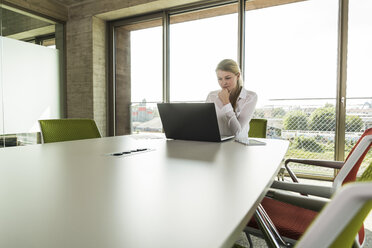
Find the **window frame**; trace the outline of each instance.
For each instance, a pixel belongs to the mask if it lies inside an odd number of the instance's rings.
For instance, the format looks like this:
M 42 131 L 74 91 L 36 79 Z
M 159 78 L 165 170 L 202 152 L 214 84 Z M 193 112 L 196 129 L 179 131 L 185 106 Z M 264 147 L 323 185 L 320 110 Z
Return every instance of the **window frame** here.
M 115 123 L 115 56 L 114 52 L 115 42 L 115 27 L 131 23 L 147 21 L 156 18 L 162 18 L 163 34 L 163 102 L 169 102 L 170 97 L 169 86 L 170 88 L 169 75 L 169 69 L 170 65 L 169 54 L 169 36 L 170 16 L 191 11 L 206 9 L 233 3 L 238 3 L 238 46 L 237 57 L 242 69 L 242 76 L 244 78 L 245 46 L 245 14 L 246 4 L 250 1 L 242 0 L 218 0 L 216 1 L 204 1 L 194 4 L 190 4 L 175 8 L 167 9 L 157 12 L 139 16 L 132 17 L 120 20 L 116 20 L 109 22 L 109 98 L 108 96 L 109 110 L 109 135 L 113 136 L 117 135 Z M 348 8 L 349 0 L 338 0 L 339 6 L 338 12 L 339 16 L 338 20 L 337 69 L 336 118 L 335 143 L 334 160 L 339 161 L 344 160 L 346 105 L 346 86 L 347 80 L 346 76 L 347 60 L 348 26 Z M 282 0 L 279 4 L 296 2 L 301 0 Z

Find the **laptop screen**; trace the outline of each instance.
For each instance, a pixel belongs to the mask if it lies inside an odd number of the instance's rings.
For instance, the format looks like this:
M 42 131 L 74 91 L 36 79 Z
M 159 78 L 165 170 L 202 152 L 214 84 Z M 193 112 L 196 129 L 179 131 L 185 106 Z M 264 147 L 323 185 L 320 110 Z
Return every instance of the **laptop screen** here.
M 220 142 L 221 138 L 219 130 L 215 107 L 214 103 L 158 103 L 158 108 L 164 131 L 167 138 L 184 140 L 207 141 Z

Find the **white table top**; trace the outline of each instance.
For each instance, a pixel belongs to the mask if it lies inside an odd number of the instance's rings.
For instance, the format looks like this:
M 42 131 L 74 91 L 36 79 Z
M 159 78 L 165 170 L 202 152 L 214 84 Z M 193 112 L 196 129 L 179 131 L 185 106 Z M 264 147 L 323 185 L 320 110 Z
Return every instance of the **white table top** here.
M 15 248 L 116 248 L 179 247 L 196 248 L 231 247 L 250 218 L 275 176 L 288 147 L 288 142 L 280 140 L 265 140 L 266 146 L 246 146 L 233 141 L 220 143 L 151 139 L 140 140 L 129 136 L 115 137 L 0 149 L 0 247 Z M 138 148 L 149 148 L 154 150 L 134 155 L 117 157 L 106 154 L 124 151 Z

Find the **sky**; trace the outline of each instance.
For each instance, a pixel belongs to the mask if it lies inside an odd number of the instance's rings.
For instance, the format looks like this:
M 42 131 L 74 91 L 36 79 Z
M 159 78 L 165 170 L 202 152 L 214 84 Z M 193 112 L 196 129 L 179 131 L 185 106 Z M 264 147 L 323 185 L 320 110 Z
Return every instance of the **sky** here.
M 269 99 L 318 98 L 335 98 L 337 78 L 337 52 L 338 0 L 310 0 L 302 2 L 257 10 L 247 12 L 246 19 L 245 88 L 254 91 L 258 94 L 258 107 L 273 104 Z M 214 70 L 219 61 L 225 58 L 236 59 L 237 49 L 237 14 L 216 17 L 175 24 L 170 27 L 170 86 L 171 101 L 204 101 L 208 93 L 219 88 Z M 348 65 L 347 73 L 348 77 L 347 97 L 372 97 L 372 79 L 368 69 L 372 67 L 372 14 L 372 0 L 349 0 L 349 30 Z M 132 101 L 140 101 L 145 98 L 149 101 L 162 101 L 162 27 L 157 27 L 131 32 L 132 62 Z M 329 100 L 332 104 L 336 100 Z

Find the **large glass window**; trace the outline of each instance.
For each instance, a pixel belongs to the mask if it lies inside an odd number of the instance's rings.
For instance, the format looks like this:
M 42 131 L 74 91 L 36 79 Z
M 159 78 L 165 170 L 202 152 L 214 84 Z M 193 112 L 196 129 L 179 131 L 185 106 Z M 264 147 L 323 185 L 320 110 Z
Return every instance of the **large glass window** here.
M 121 134 L 143 132 L 162 132 L 162 127 L 157 108 L 156 103 L 167 100 L 163 94 L 163 64 L 164 60 L 163 53 L 163 33 L 162 20 L 157 18 L 148 20 L 129 20 L 115 27 L 116 62 L 115 71 L 115 92 L 116 134 Z M 237 59 L 237 4 L 230 4 L 206 9 L 187 11 L 171 15 L 170 22 L 169 42 L 170 46 L 170 88 L 165 90 L 170 92 L 170 101 L 204 101 L 210 91 L 219 88 L 214 70 L 218 62 L 225 58 Z M 130 115 L 125 113 L 130 109 Z
M 338 32 L 340 23 L 345 23 L 347 15 L 340 13 L 339 0 L 282 0 L 278 1 L 256 0 L 245 2 L 246 7 L 243 18 L 238 18 L 238 4 L 209 3 L 168 10 L 158 15 L 169 33 L 164 32 L 159 24 L 157 28 L 160 37 L 162 31 L 166 44 L 161 43 L 149 33 L 156 31 L 155 26 L 131 30 L 134 36 L 127 43 L 127 51 L 130 55 L 126 68 L 131 68 L 132 79 L 125 82 L 132 82 L 125 87 L 127 93 L 132 86 L 130 106 L 139 113 L 131 113 L 131 120 L 135 120 L 133 116 L 147 116 L 140 124 L 141 130 L 151 130 L 150 125 L 161 127 L 157 114 L 150 105 L 162 100 L 174 102 L 204 101 L 209 91 L 219 89 L 214 70 L 218 62 L 225 58 L 239 59 L 244 58 L 243 75 L 246 89 L 254 91 L 258 94 L 258 102 L 254 117 L 268 119 L 268 138 L 286 138 L 292 143 L 286 157 L 335 160 L 340 157 L 338 144 L 343 143 L 343 137 L 339 137 L 335 143 L 336 125 L 344 120 L 336 120 L 337 84 L 340 79 L 340 88 L 344 90 L 344 68 L 340 61 L 344 47 L 337 46 L 348 42 Z M 371 21 L 367 14 L 371 8 L 369 0 L 358 1 L 350 0 L 349 45 L 347 68 L 346 153 L 363 130 L 371 126 L 371 96 L 365 93 L 370 91 L 368 67 L 371 56 L 369 46 L 371 39 L 369 32 Z M 306 176 L 317 174 L 328 179 L 334 176 L 334 171 L 306 170 L 299 165 L 296 170 Z M 150 64 L 144 62 L 146 55 L 158 61 Z M 140 80 L 146 77 L 141 74 L 142 70 L 152 76 L 152 80 Z M 240 20 L 245 20 L 243 34 L 238 28 Z M 166 76 L 162 78 L 162 86 L 157 80 L 161 72 Z M 238 47 L 238 38 L 242 43 L 245 47 Z M 145 44 L 147 39 L 152 39 L 152 44 Z M 149 111 L 146 115 L 136 110 Z M 161 58 L 163 62 L 162 68 L 153 65 L 160 65 Z M 119 104 L 117 99 L 116 107 L 126 105 Z M 244 50 L 246 54 L 237 54 Z M 155 72 L 151 72 L 152 68 L 157 68 Z M 140 62 L 136 63 L 136 56 Z
M 144 101 L 149 102 L 162 102 L 162 26 L 157 27 L 153 27 L 131 31 L 130 34 L 131 54 L 130 58 L 131 78 L 131 102 L 140 102 Z
M 237 59 L 237 41 L 238 33 L 237 4 L 212 8 L 205 10 L 180 14 L 171 16 L 170 21 L 170 101 L 205 101 L 209 92 L 218 88 L 218 85 L 215 73 L 215 68 L 219 61 L 226 58 Z
M 155 103 L 162 102 L 162 62 L 162 22 L 160 18 L 155 20 L 130 22 L 127 24 L 118 26 L 115 30 L 116 44 L 116 98 L 116 134 L 125 134 L 133 132 L 137 132 L 152 131 L 161 132 L 162 128 Z
M 345 156 L 349 153 L 351 148 L 364 130 L 372 127 L 372 76 L 370 72 L 372 65 L 372 32 L 372 17 L 370 13 L 372 12 L 372 2 L 369 0 L 349 0 L 348 46 L 347 67 L 347 82 L 346 119 Z M 368 153 L 361 167 L 365 167 L 372 162 L 372 152 Z
M 334 159 L 334 145 L 336 117 L 335 113 L 337 77 L 337 41 L 338 19 L 338 0 L 309 0 L 272 7 L 257 9 L 247 2 L 245 38 L 246 53 L 245 58 L 245 87 L 256 92 L 258 96 L 258 102 L 255 117 L 268 119 L 268 136 L 276 138 L 285 138 L 292 142 L 287 156 L 293 158 Z M 315 171 L 309 172 L 299 166 L 298 170 L 307 173 L 315 173 Z M 328 175 L 332 176 L 334 172 L 330 171 Z
M 162 127 L 156 104 L 158 102 L 162 102 L 162 27 L 159 26 L 132 31 L 131 34 L 131 38 L 130 42 L 131 46 L 131 98 L 132 103 L 131 107 L 132 113 L 132 132 L 162 132 Z

